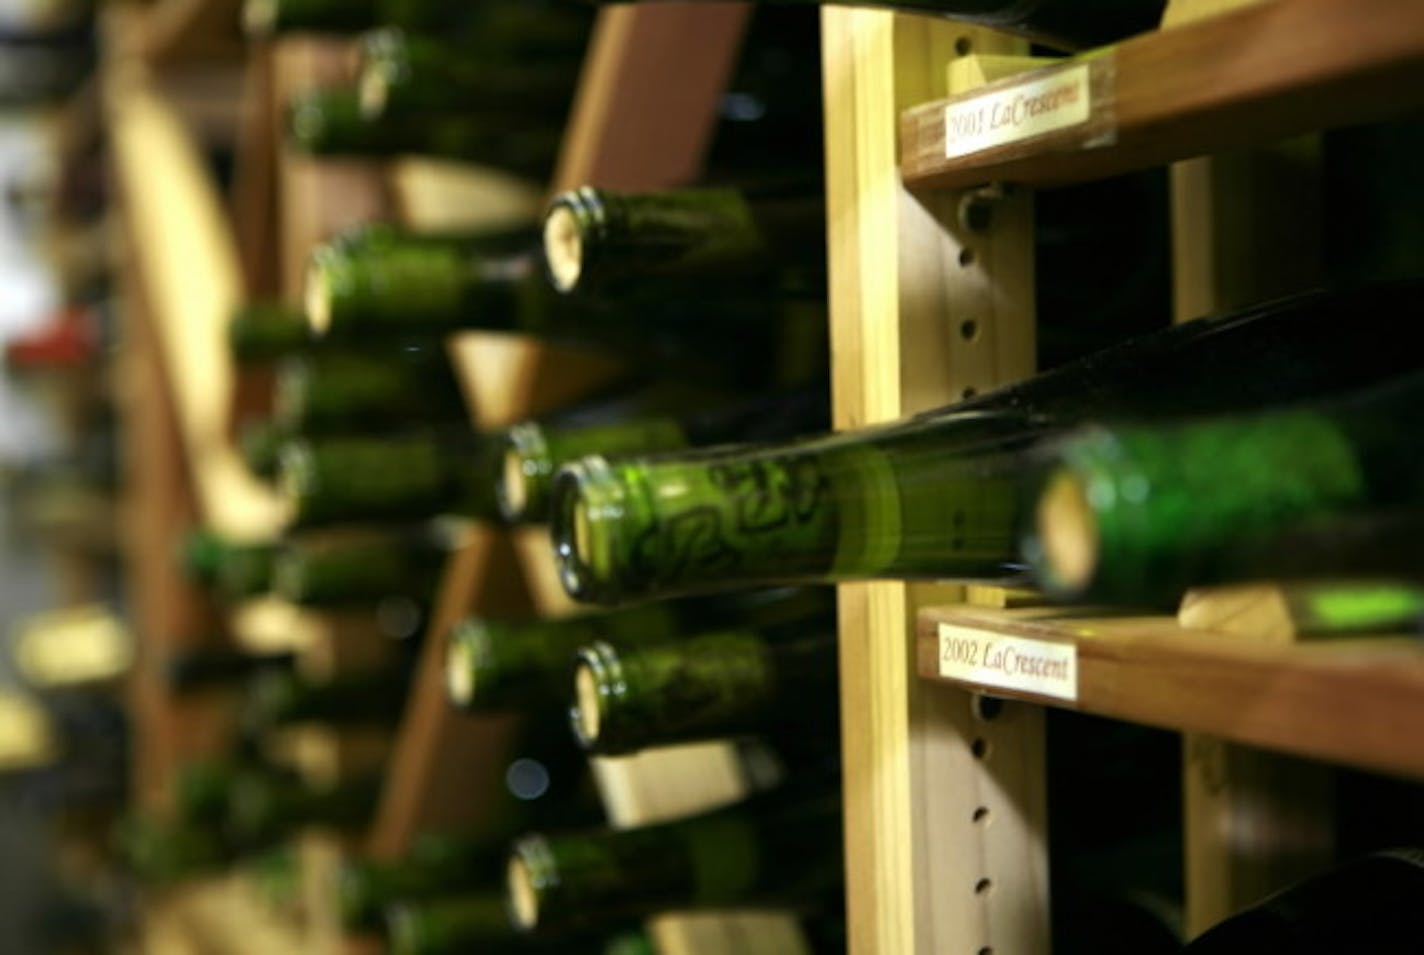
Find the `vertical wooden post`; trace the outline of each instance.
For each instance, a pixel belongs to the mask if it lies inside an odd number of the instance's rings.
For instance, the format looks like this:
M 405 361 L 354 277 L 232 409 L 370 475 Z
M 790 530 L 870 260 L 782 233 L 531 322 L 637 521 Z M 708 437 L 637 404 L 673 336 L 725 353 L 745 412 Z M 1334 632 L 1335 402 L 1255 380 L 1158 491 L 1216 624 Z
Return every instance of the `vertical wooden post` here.
M 838 427 L 852 427 L 924 409 L 1029 373 L 1033 364 L 1031 202 L 1027 193 L 938 193 L 912 197 L 899 181 L 895 149 L 898 111 L 947 94 L 946 68 L 957 55 L 1022 52 L 1018 42 L 936 20 L 871 11 L 826 9 L 823 24 L 835 413 Z M 1041 714 L 1033 707 L 1012 708 L 990 723 L 976 716 L 972 694 L 924 685 L 915 675 L 911 619 L 928 589 L 893 582 L 841 587 L 841 658 L 850 944 L 852 953 L 985 952 L 1030 955 L 1048 951 Z

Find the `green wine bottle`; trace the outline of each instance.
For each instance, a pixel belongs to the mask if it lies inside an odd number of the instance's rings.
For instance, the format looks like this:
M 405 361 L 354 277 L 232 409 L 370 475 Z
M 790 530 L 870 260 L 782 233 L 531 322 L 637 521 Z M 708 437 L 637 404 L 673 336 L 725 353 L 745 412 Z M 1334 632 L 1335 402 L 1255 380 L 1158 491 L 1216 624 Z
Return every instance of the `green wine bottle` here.
M 296 663 L 292 653 L 253 653 L 224 648 L 202 647 L 171 652 L 165 660 L 163 667 L 163 682 L 170 692 L 177 694 L 194 693 L 212 689 L 235 689 L 245 684 L 258 674 L 267 670 L 290 670 Z
M 577 79 L 581 48 L 571 48 L 563 55 L 523 55 L 516 40 L 514 47 L 483 52 L 431 37 L 423 37 L 396 30 L 385 30 L 365 35 L 362 41 L 358 91 L 363 114 L 371 118 L 394 118 L 426 112 L 502 112 L 516 104 L 520 113 L 538 113 L 560 121 L 568 108 Z
M 262 364 L 306 350 L 311 345 L 313 338 L 304 314 L 299 310 L 275 303 L 254 303 L 243 306 L 232 315 L 227 326 L 228 349 L 238 365 Z
M 323 682 L 312 682 L 293 672 L 272 671 L 260 674 L 251 685 L 244 700 L 243 722 L 248 730 L 258 733 L 300 723 L 391 726 L 403 712 L 409 679 L 405 671 L 388 669 L 364 672 L 345 673 Z
M 554 293 L 543 278 L 543 264 L 535 253 L 503 255 L 483 244 L 441 243 L 386 234 L 375 244 L 327 244 L 313 252 L 306 277 L 305 298 L 309 322 L 317 335 L 343 339 L 440 333 L 461 329 L 521 333 L 601 349 L 660 368 L 665 377 L 738 384 L 802 384 L 825 377 L 824 310 L 804 302 L 798 307 L 760 300 L 693 301 L 688 297 L 641 303 L 635 308 L 615 299 L 574 299 Z
M 1036 533 L 1027 546 L 1043 586 L 1058 594 L 1132 601 L 1168 598 L 1193 585 L 1297 575 L 1332 576 L 1395 571 L 1412 578 L 1422 569 L 1413 547 L 1384 547 L 1359 538 L 1359 520 L 1389 534 L 1388 522 L 1371 519 L 1413 514 L 1416 526 L 1424 503 L 1424 465 L 1414 450 L 1411 429 L 1414 415 L 1424 413 L 1424 374 L 1415 374 L 1342 400 L 1163 426 L 1099 427 L 1068 440 L 1054 455 L 1054 466 L 1036 506 Z M 1330 547 L 1302 547 L 1309 540 L 1331 543 Z
M 1289 887 L 1206 931 L 1183 949 L 1184 955 L 1246 955 L 1264 952 L 1282 955 L 1314 955 L 1326 953 L 1368 952 L 1372 955 L 1408 955 L 1419 950 L 1421 936 L 1414 913 L 1424 896 L 1424 850 L 1412 847 L 1378 852 L 1348 862 Z
M 387 936 L 392 955 L 457 955 L 474 951 L 497 950 L 502 953 L 557 953 L 596 951 L 601 940 L 599 935 L 562 933 L 548 936 L 525 934 L 511 924 L 505 893 L 496 887 L 480 890 L 470 890 L 434 899 L 393 904 L 386 913 Z
M 275 384 L 273 417 L 275 426 L 291 434 L 310 435 L 337 432 L 366 432 L 418 422 L 423 424 L 467 421 L 466 407 L 451 364 L 441 342 L 398 344 L 390 349 L 367 354 L 340 351 L 309 354 L 283 362 Z
M 210 827 L 189 825 L 131 813 L 117 824 L 114 835 L 118 855 L 140 880 L 151 885 L 164 886 L 220 870 L 232 861 L 233 854 L 219 832 Z
M 369 29 L 377 23 L 380 0 L 245 0 L 243 7 L 243 26 L 250 36 L 269 36 L 276 33 L 297 32 L 318 32 L 351 33 Z
M 206 529 L 194 529 L 188 533 L 181 545 L 180 562 L 186 578 L 211 589 L 224 600 L 236 602 L 267 592 L 270 587 L 272 571 L 278 547 L 271 541 L 241 542 L 225 538 Z
M 337 870 L 335 891 L 339 921 L 348 930 L 368 930 L 380 927 L 384 911 L 400 902 L 431 900 L 466 889 L 497 882 L 508 846 L 497 840 L 447 835 L 423 837 L 417 840 L 405 857 L 387 862 L 348 861 Z
M 1109 43 L 1158 27 L 1166 0 L 1103 0 L 1089 4 L 1068 0 L 854 0 L 855 5 L 869 5 L 923 14 L 936 15 L 1025 36 L 1042 43 L 1064 49 L 1076 49 Z M 771 0 L 790 5 L 820 5 L 820 0 Z
M 310 527 L 347 521 L 420 520 L 448 513 L 488 519 L 496 517 L 493 449 L 487 440 L 473 433 L 447 432 L 379 437 L 332 437 L 293 441 L 284 446 L 279 462 L 278 486 L 292 506 L 293 527 Z
M 362 111 L 359 92 L 355 88 L 329 87 L 308 89 L 294 96 L 288 104 L 286 129 L 292 147 L 314 156 L 348 156 L 382 158 L 413 154 L 469 161 L 532 176 L 549 173 L 561 141 L 562 131 L 556 123 L 525 122 L 512 124 L 490 115 L 437 113 L 406 117 L 400 121 L 368 118 Z
M 240 427 L 238 435 L 238 450 L 244 464 L 254 476 L 268 481 L 276 478 L 281 447 L 293 438 L 292 431 L 270 418 L 245 420 Z
M 575 736 L 588 752 L 598 755 L 623 755 L 649 747 L 752 734 L 833 736 L 837 721 L 836 641 L 833 632 L 814 632 L 801 625 L 782 630 L 729 630 L 631 648 L 600 640 L 578 650 L 571 715 Z
M 1128 414 L 1157 416 L 1255 408 L 1293 399 L 1340 393 L 1414 370 L 1413 328 L 1406 323 L 1401 344 L 1393 318 L 1418 298 L 1419 283 L 1400 283 L 1277 301 L 1220 319 L 1200 320 L 1130 341 L 1031 379 L 906 421 L 786 445 L 615 460 L 592 455 L 566 466 L 556 479 L 552 515 L 556 552 L 565 586 L 576 598 L 601 602 L 775 581 L 838 580 L 879 577 L 1018 580 L 1025 574 L 1017 539 L 1025 516 L 1023 483 L 1035 472 L 1029 446 L 1083 420 Z M 1345 340 L 1337 333 L 1341 322 L 1372 326 Z
M 823 626 L 834 617 L 834 595 L 827 588 L 754 591 L 720 597 L 649 603 L 600 613 L 531 621 L 506 621 L 474 617 L 459 623 L 450 633 L 446 661 L 447 692 L 454 705 L 472 710 L 530 709 L 567 702 L 568 682 L 576 650 L 585 645 L 604 640 L 621 646 L 638 646 L 723 627 Z
M 405 598 L 424 603 L 432 599 L 450 547 L 433 529 L 417 528 L 405 530 L 354 530 L 308 535 L 289 541 L 280 551 L 273 568 L 272 589 L 276 594 L 295 604 L 322 607 L 359 605 L 370 606 L 392 598 Z
M 732 279 L 764 279 L 752 286 L 765 295 L 773 290 L 825 297 L 825 210 L 822 195 L 802 187 L 746 192 L 731 188 L 704 188 L 642 193 L 620 192 L 586 186 L 554 196 L 544 221 L 544 248 L 552 283 L 562 292 L 631 288 L 646 293 L 651 282 L 669 286 L 715 280 L 719 288 Z
M 514 843 L 508 867 L 509 905 L 515 923 L 528 930 L 551 931 L 608 924 L 674 910 L 745 908 L 802 908 L 823 903 L 839 891 L 842 875 L 842 833 L 839 791 L 813 792 L 798 790 L 766 793 L 734 805 L 687 818 L 634 829 L 528 835 Z
M 233 781 L 228 797 L 227 829 L 233 844 L 249 851 L 280 841 L 300 829 L 310 827 L 348 831 L 356 830 L 368 823 L 376 807 L 382 789 L 379 778 L 364 778 L 320 786 L 309 786 L 287 776 L 253 772 L 239 774 Z
M 829 406 L 824 388 L 739 399 L 710 395 L 706 390 L 660 389 L 581 409 L 546 422 L 524 421 L 491 436 L 500 449 L 501 467 L 497 475 L 496 494 L 502 516 L 511 521 L 547 521 L 549 497 L 554 474 L 564 463 L 592 453 L 611 455 L 658 452 L 726 442 L 783 439 L 822 430 L 829 425 Z

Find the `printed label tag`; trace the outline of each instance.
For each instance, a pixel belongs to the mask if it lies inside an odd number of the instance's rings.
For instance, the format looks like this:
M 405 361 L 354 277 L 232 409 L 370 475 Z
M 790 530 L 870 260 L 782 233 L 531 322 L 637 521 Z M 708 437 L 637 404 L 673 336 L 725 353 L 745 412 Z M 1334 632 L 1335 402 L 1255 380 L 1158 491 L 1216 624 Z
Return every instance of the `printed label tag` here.
M 1085 122 L 1089 119 L 1091 108 L 1088 63 L 1056 71 L 1051 75 L 953 103 L 945 107 L 946 158 L 960 157 L 993 147 L 1020 141 Z
M 1077 646 L 1070 642 L 1049 642 L 1009 636 L 987 631 L 941 623 L 938 628 L 939 646 L 939 672 L 940 676 L 986 686 L 1017 690 L 1070 701 L 1077 700 Z

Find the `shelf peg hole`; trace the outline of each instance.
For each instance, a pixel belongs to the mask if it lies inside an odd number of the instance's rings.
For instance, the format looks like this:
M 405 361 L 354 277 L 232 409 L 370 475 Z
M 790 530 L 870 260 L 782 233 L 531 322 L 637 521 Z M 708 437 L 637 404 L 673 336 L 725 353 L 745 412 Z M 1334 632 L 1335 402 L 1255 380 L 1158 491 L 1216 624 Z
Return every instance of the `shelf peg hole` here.
M 1005 699 L 981 693 L 973 695 L 972 702 L 972 713 L 975 718 L 984 722 L 989 722 L 995 720 L 1003 713 L 1005 706 Z
M 974 889 L 976 895 L 984 895 L 992 889 L 992 881 L 988 878 L 981 878 L 976 883 Z
M 981 737 L 976 737 L 971 743 L 971 752 L 975 758 L 982 761 L 987 759 L 991 752 L 991 746 L 988 740 Z
M 972 248 L 962 247 L 958 254 L 958 262 L 961 267 L 970 267 L 976 260 L 977 256 Z
M 965 400 L 972 398 L 978 394 L 977 389 L 972 386 L 964 388 L 961 393 L 961 398 Z
M 990 946 L 983 946 L 978 949 L 976 955 L 993 955 L 993 948 Z
M 954 46 L 955 52 L 957 56 L 967 56 L 973 51 L 973 43 L 971 38 L 967 36 L 961 36 L 956 39 Z
M 979 806 L 974 809 L 971 817 L 973 822 L 980 825 L 985 825 L 989 822 L 990 810 L 984 806 Z

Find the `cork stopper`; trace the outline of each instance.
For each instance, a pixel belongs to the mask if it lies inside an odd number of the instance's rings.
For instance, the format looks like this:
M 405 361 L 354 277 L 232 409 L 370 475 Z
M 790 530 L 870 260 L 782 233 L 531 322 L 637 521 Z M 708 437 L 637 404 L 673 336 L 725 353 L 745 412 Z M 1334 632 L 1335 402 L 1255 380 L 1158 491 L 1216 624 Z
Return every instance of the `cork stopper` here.
M 325 271 L 318 262 L 313 262 L 308 265 L 304 286 L 304 303 L 308 326 L 315 335 L 322 336 L 329 330 L 331 322 L 331 292 L 329 280 Z
M 587 502 L 581 498 L 575 502 L 572 515 L 574 552 L 580 562 L 588 566 L 593 565 L 593 530 Z
M 369 119 L 376 119 L 384 114 L 389 98 L 390 85 L 388 76 L 384 70 L 366 68 L 361 71 L 358 87 L 358 101 L 361 115 Z
M 557 205 L 549 212 L 545 220 L 543 237 L 545 255 L 554 285 L 561 292 L 571 291 L 578 283 L 582 268 L 583 246 L 578 220 L 573 211 L 562 205 Z
M 510 448 L 504 453 L 500 491 L 506 514 L 512 518 L 523 515 L 528 505 L 529 493 L 525 482 L 524 459 L 522 452 L 515 448 Z
M 475 695 L 475 680 L 473 652 L 467 641 L 452 637 L 447 646 L 445 674 L 447 694 L 451 702 L 461 706 L 468 705 Z
M 538 924 L 539 908 L 538 897 L 527 862 L 520 856 L 516 855 L 509 860 L 507 872 L 507 882 L 512 916 L 517 926 L 526 929 L 534 928 Z
M 279 0 L 246 0 L 243 6 L 242 17 L 243 26 L 246 33 L 253 36 L 269 36 L 274 32 L 279 8 Z
M 1038 501 L 1036 522 L 1045 564 L 1056 588 L 1073 592 L 1085 590 L 1096 574 L 1099 554 L 1099 540 L 1097 519 L 1082 480 L 1070 471 L 1059 471 L 1050 479 Z
M 601 728 L 600 697 L 597 678 L 593 668 L 586 663 L 579 663 L 575 671 L 574 681 L 575 687 L 575 707 L 573 715 L 580 738 L 590 743 L 597 742 Z

